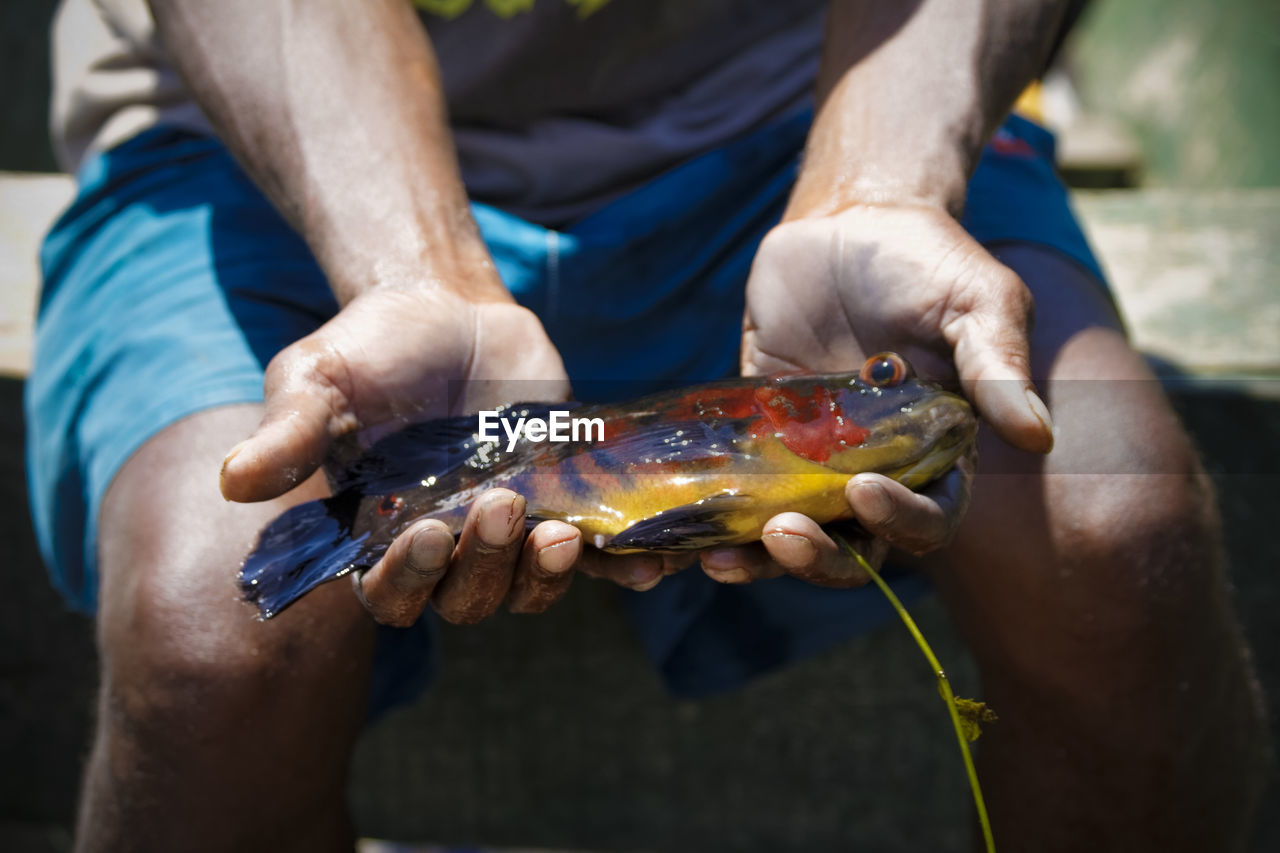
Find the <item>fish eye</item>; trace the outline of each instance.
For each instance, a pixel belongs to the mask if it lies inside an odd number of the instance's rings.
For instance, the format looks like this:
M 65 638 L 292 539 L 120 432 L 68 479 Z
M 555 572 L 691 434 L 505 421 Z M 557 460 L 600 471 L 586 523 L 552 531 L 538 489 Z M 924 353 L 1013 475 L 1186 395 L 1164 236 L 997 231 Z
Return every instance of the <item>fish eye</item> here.
M 883 352 L 872 356 L 864 364 L 860 372 L 860 379 L 868 385 L 883 388 L 893 387 L 900 384 L 908 378 L 909 368 L 904 359 L 896 353 L 890 352 Z

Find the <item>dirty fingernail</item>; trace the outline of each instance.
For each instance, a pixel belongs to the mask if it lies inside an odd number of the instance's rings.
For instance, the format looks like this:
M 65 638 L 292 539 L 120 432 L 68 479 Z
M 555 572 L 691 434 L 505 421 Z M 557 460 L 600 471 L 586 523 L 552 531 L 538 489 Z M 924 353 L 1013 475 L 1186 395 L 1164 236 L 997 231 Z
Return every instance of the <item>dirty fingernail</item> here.
M 226 496 L 226 483 L 227 469 L 234 459 L 244 448 L 248 442 L 248 439 L 238 443 L 227 453 L 222 462 L 219 473 L 219 485 L 225 499 Z
M 502 547 L 511 543 L 523 527 L 524 499 L 517 495 L 512 498 L 496 497 L 486 502 L 481 511 L 477 526 L 477 532 L 482 542 L 491 547 Z
M 643 592 L 650 590 L 657 586 L 663 577 L 660 573 L 649 581 L 644 583 L 633 584 L 629 587 L 632 591 Z
M 652 583 L 662 577 L 661 567 L 646 563 L 634 566 L 628 571 L 628 579 L 633 586 L 638 586 Z
M 1051 443 L 1054 437 L 1054 426 L 1052 418 L 1046 405 L 1033 388 L 1027 388 L 1025 393 L 1027 398 L 1028 405 L 1033 415 L 1042 423 L 1049 435 Z
M 572 540 L 568 540 L 545 546 L 538 550 L 535 560 L 537 567 L 543 571 L 553 574 L 560 574 L 570 569 L 573 563 Z
M 722 572 L 741 567 L 737 552 L 732 549 L 719 549 L 705 552 L 702 556 L 703 566 L 708 570 L 714 572 Z
M 770 553 L 780 562 L 793 567 L 807 565 L 813 562 L 818 556 L 817 550 L 814 544 L 809 538 L 793 533 L 775 532 L 766 534 L 763 539 L 769 546 Z
M 409 547 L 407 560 L 413 568 L 419 571 L 433 570 L 443 565 L 447 560 L 453 548 L 452 536 L 436 528 L 428 528 L 415 533 Z
M 881 485 L 873 482 L 859 483 L 855 486 L 855 490 L 858 494 L 859 506 L 863 513 L 864 520 L 876 524 L 884 523 L 891 517 L 893 510 L 893 505 L 887 493 Z

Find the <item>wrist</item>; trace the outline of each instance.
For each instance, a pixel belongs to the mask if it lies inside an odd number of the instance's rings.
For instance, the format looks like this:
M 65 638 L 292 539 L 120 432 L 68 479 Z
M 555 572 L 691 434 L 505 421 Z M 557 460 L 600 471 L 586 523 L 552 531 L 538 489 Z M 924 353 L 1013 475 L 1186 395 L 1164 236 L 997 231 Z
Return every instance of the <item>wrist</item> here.
M 882 133 L 861 133 L 861 128 L 842 126 L 841 117 L 819 117 L 810 136 L 803 164 L 783 218 L 789 220 L 833 215 L 854 206 L 879 206 L 935 208 L 957 218 L 963 210 L 970 165 L 967 142 L 947 138 L 944 133 L 932 141 L 924 137 L 918 129 L 903 129 L 902 141 Z
M 813 174 L 806 180 L 797 180 L 782 221 L 833 216 L 854 207 L 884 207 L 932 209 L 958 219 L 964 208 L 964 182 L 945 175 L 908 178 L 879 167 L 869 167 L 857 171 L 847 170 L 842 174 Z
M 487 249 L 468 211 L 453 217 L 453 223 L 437 218 L 429 229 L 407 226 L 382 228 L 381 233 L 353 240 L 350 235 L 341 241 L 322 241 L 323 249 L 316 252 L 339 302 L 344 305 L 356 297 L 372 291 L 397 291 L 407 293 L 443 292 L 471 301 L 513 301 L 510 293 L 502 283 Z

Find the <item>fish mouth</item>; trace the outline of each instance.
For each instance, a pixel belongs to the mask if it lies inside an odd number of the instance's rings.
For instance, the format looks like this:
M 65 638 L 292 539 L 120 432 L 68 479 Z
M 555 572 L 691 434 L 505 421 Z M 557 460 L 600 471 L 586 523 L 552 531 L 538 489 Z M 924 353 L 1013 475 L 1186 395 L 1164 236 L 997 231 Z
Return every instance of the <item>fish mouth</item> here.
M 976 435 L 977 421 L 969 404 L 958 396 L 943 391 L 917 407 L 916 416 L 925 420 L 920 428 L 922 437 L 932 434 L 937 436 L 931 441 L 921 441 L 922 451 L 886 475 L 913 489 L 917 489 L 938 478 L 952 467 L 970 448 Z

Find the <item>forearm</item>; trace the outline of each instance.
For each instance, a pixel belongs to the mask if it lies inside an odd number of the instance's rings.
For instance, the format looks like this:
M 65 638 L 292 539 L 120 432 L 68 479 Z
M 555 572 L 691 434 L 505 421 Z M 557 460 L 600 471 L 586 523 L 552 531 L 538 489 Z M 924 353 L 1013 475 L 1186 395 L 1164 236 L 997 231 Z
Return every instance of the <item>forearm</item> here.
M 440 75 L 431 46 L 409 3 L 398 0 L 309 0 L 303 4 L 264 0 L 150 0 L 167 47 L 202 108 L 245 168 L 313 249 L 342 304 L 375 285 L 417 287 L 437 282 L 470 288 L 489 298 L 506 295 L 494 276 L 474 273 L 488 268 L 487 254 L 471 217 L 450 136 Z
M 1061 0 L 923 0 L 916 4 L 866 0 L 832 0 L 817 91 L 820 105 L 806 150 L 805 161 L 788 209 L 788 218 L 835 213 L 854 204 L 913 204 L 941 206 L 957 215 L 963 205 L 965 186 L 984 142 L 1021 91 L 1043 67 L 1067 4 Z

